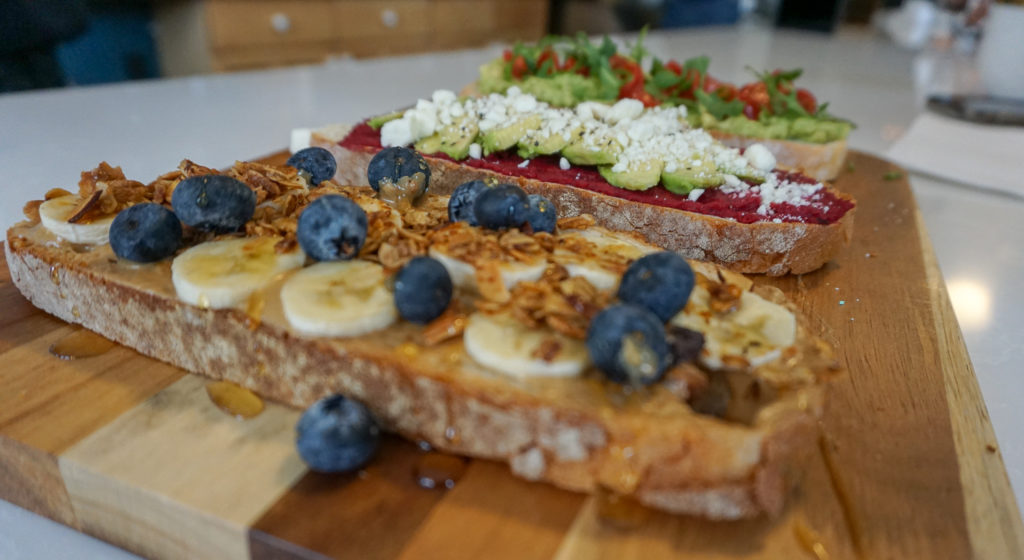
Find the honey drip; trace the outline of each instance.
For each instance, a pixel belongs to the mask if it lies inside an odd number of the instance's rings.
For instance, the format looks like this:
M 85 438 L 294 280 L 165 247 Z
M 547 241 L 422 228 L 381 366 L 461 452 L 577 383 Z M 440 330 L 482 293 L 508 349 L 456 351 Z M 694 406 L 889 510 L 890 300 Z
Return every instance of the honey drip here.
M 49 351 L 52 355 L 63 360 L 72 360 L 97 356 L 105 353 L 114 347 L 115 343 L 93 332 L 83 329 L 78 329 L 65 336 L 50 346 Z
M 468 466 L 468 460 L 457 456 L 434 452 L 428 452 L 421 456 L 414 468 L 414 478 L 418 485 L 427 489 L 452 489 L 464 474 Z
M 823 543 L 819 534 L 808 526 L 806 522 L 802 519 L 797 519 L 793 525 L 794 533 L 799 544 L 808 552 L 813 555 L 818 560 L 830 560 L 831 557 Z
M 650 511 L 634 500 L 611 492 L 602 488 L 597 491 L 597 517 L 602 523 L 618 529 L 634 529 L 644 524 L 650 516 Z
M 207 382 L 206 389 L 207 393 L 212 402 L 223 411 L 233 416 L 243 419 L 253 418 L 261 413 L 264 409 L 264 402 L 259 396 L 249 390 L 229 381 Z
M 832 447 L 832 441 L 826 434 L 822 433 L 819 438 L 819 449 L 828 472 L 829 478 L 839 504 L 850 538 L 856 558 L 863 558 L 862 535 L 859 522 L 855 516 L 849 492 L 839 476 L 839 468 Z
M 50 273 L 50 278 L 52 283 L 56 286 L 60 286 L 60 278 L 58 269 L 54 266 L 51 266 Z
M 252 292 L 248 299 L 245 311 L 246 316 L 245 323 L 247 328 L 252 331 L 258 328 L 261 323 L 264 308 L 266 301 L 263 292 Z

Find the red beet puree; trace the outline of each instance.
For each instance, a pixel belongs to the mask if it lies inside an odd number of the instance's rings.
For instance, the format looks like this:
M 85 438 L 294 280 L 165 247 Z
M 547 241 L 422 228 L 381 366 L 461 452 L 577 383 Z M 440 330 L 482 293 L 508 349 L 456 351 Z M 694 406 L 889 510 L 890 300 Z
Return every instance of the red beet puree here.
M 759 193 L 746 191 L 725 193 L 717 189 L 708 189 L 694 202 L 685 196 L 672 193 L 659 185 L 644 191 L 632 191 L 612 186 L 592 166 L 574 166 L 567 170 L 559 168 L 559 156 L 542 156 L 531 159 L 526 167 L 519 167 L 525 160 L 512 151 L 494 153 L 479 159 L 469 158 L 457 162 L 462 165 L 488 170 L 502 174 L 568 185 L 628 200 L 736 220 L 741 223 L 752 223 L 772 220 L 818 224 L 831 224 L 843 217 L 853 206 L 852 202 L 837 197 L 824 188 L 810 197 L 805 205 L 782 203 L 771 203 L 772 215 L 768 216 L 756 213 L 761 201 Z M 339 143 L 348 150 L 367 152 L 381 150 L 380 133 L 364 122 L 358 125 Z M 801 174 L 780 172 L 780 180 L 810 184 L 817 182 Z M 425 157 L 454 161 L 446 155 L 437 153 Z

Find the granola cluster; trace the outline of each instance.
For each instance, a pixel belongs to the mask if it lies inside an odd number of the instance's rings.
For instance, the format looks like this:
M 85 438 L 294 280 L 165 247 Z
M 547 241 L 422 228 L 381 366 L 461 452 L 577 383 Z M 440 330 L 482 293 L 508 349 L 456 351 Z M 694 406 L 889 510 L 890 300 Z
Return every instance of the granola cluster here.
M 506 313 L 524 325 L 534 328 L 546 326 L 571 338 L 584 339 L 591 320 L 602 309 L 608 306 L 612 298 L 612 293 L 599 290 L 583 277 L 569 275 L 564 266 L 553 264 L 548 266 L 541 278 L 533 282 L 520 282 L 513 287 L 508 301 L 498 301 L 485 297 L 476 302 L 477 309 L 490 314 Z

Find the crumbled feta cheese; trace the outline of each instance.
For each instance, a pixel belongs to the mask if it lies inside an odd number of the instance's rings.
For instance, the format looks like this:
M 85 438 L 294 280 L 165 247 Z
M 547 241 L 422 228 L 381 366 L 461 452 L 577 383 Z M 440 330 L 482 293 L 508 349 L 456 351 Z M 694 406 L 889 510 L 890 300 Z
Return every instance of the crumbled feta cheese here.
M 527 159 L 525 159 L 516 167 L 521 168 L 525 168 L 529 165 L 531 160 Z
M 382 146 L 386 147 L 395 146 L 405 146 L 410 144 L 416 140 L 411 132 L 410 120 L 403 117 L 386 123 L 380 128 L 381 142 Z
M 433 103 L 437 105 L 443 105 L 451 103 L 457 100 L 457 97 L 455 93 L 449 90 L 438 90 L 433 93 L 432 98 Z
M 704 189 L 694 189 L 689 192 L 687 198 L 691 201 L 697 201 L 704 192 Z
M 636 99 L 624 98 L 615 103 L 607 112 L 605 116 L 605 120 L 614 125 L 624 121 L 632 120 L 638 117 L 643 113 L 644 107 L 642 102 Z
M 559 168 L 563 170 L 569 170 L 571 167 L 570 163 L 565 157 L 561 157 L 559 161 Z
M 468 156 L 474 159 L 478 159 L 482 157 L 482 149 L 480 144 L 474 142 L 470 144 L 469 149 Z
M 756 169 L 767 172 L 773 170 L 776 164 L 775 156 L 762 144 L 753 144 L 746 149 L 744 153 L 745 157 Z

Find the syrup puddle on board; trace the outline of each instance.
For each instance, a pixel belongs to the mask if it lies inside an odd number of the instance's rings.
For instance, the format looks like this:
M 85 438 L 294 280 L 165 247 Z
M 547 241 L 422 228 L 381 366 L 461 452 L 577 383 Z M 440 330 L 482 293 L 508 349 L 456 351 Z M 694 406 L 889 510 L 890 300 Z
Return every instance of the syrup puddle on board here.
M 468 460 L 457 456 L 434 452 L 427 452 L 420 457 L 413 471 L 414 480 L 420 487 L 428 489 L 452 489 L 464 474 L 468 466 Z
M 633 499 L 616 494 L 604 488 L 599 488 L 596 495 L 597 501 L 597 518 L 605 525 L 618 529 L 635 529 L 641 526 L 649 519 L 651 511 Z
M 220 409 L 230 415 L 243 419 L 250 419 L 260 414 L 264 409 L 264 402 L 259 396 L 247 389 L 229 381 L 208 382 L 205 389 L 211 401 Z
M 114 347 L 115 343 L 97 334 L 85 329 L 77 329 L 52 344 L 49 349 L 50 354 L 63 360 L 73 360 L 97 356 L 105 353 Z

